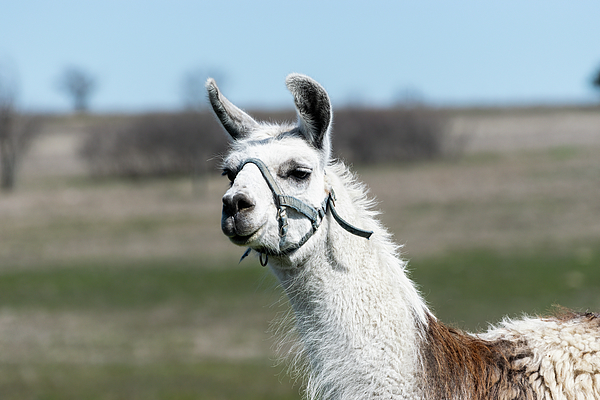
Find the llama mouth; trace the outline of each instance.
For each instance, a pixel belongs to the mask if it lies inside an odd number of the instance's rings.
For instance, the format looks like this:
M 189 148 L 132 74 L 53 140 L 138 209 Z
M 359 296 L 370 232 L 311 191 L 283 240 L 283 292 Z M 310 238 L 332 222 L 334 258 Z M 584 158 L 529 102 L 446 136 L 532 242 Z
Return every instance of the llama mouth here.
M 233 243 L 240 246 L 246 246 L 250 243 L 254 242 L 259 236 L 262 231 L 264 224 L 253 230 L 252 229 L 251 224 L 244 220 L 236 219 L 235 216 L 229 216 L 224 214 L 222 218 L 222 231 L 229 239 Z
M 239 246 L 246 246 L 251 243 L 255 241 L 260 235 L 262 230 L 262 227 L 249 235 L 240 235 L 236 234 L 232 236 L 229 236 L 229 240 L 233 243 Z

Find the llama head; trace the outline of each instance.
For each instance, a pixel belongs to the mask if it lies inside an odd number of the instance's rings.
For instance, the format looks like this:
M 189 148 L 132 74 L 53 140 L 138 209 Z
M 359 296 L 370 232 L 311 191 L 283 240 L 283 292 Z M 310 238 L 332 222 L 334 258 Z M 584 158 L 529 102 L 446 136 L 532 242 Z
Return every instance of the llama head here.
M 230 150 L 223 162 L 223 171 L 232 184 L 223 197 L 223 207 L 221 224 L 223 233 L 235 244 L 248 247 L 263 253 L 277 255 L 290 250 L 307 240 L 315 230 L 323 216 L 319 213 L 329 193 L 325 175 L 325 168 L 329 162 L 330 152 L 331 105 L 327 93 L 317 82 L 306 76 L 292 73 L 286 80 L 287 87 L 293 95 L 298 117 L 297 123 L 276 125 L 258 122 L 226 99 L 219 90 L 214 80 L 209 79 L 206 84 L 210 102 L 217 117 L 232 139 Z M 312 210 L 318 213 L 317 224 L 308 217 Z M 281 203 L 290 200 L 292 207 L 281 207 Z

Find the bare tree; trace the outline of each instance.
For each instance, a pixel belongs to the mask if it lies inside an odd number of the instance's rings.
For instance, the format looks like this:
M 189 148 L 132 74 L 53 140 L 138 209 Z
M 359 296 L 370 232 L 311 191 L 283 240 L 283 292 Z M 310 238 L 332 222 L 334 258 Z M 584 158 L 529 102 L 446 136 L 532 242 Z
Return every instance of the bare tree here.
M 208 69 L 200 67 L 196 67 L 184 73 L 181 83 L 182 100 L 183 100 L 184 109 L 190 111 L 201 111 L 207 109 L 208 104 L 206 94 L 205 83 L 208 77 L 212 77 L 220 82 L 226 81 L 224 75 L 221 71 L 213 69 Z
M 0 187 L 4 190 L 10 190 L 14 185 L 15 155 L 16 157 L 14 138 L 12 134 L 12 130 L 15 116 L 15 109 L 14 105 L 15 99 L 15 90 L 14 83 L 6 76 L 0 76 L 0 163 L 1 167 L 0 180 Z
M 77 112 L 86 112 L 89 108 L 89 101 L 90 97 L 96 89 L 96 79 L 83 69 L 76 67 L 68 67 L 63 72 L 59 79 L 59 89 L 65 93 L 70 97 L 73 103 L 74 110 Z
M 25 117 L 19 114 L 16 109 L 16 80 L 0 68 L 0 176 L 0 189 L 4 191 L 10 191 L 14 188 L 17 163 L 34 136 L 38 132 L 39 119 L 31 117 Z
M 600 92 L 600 69 L 598 69 L 598 70 L 594 76 L 592 81 L 592 85 Z

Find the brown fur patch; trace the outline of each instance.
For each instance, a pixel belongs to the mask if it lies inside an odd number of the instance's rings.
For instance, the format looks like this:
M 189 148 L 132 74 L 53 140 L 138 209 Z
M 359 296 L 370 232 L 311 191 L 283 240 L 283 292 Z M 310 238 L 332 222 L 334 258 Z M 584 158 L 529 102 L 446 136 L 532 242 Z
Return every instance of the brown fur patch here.
M 575 320 L 578 320 L 582 323 L 588 324 L 592 326 L 600 327 L 600 314 L 591 312 L 577 312 L 560 306 L 556 306 L 552 319 L 556 319 L 560 322 L 567 322 Z
M 487 341 L 468 335 L 458 330 L 443 325 L 430 316 L 426 334 L 426 342 L 423 349 L 423 357 L 425 368 L 425 389 L 428 393 L 430 399 L 471 399 L 475 400 L 492 399 L 535 399 L 536 395 L 528 381 L 526 370 L 518 361 L 531 356 L 531 352 L 521 343 L 510 342 L 505 340 Z

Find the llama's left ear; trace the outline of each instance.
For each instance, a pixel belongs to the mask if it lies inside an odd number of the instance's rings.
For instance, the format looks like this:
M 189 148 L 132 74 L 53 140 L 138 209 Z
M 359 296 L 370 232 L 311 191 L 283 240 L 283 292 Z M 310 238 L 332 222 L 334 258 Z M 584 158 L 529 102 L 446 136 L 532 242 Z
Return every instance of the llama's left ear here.
M 293 95 L 299 121 L 299 128 L 310 144 L 322 152 L 326 164 L 329 158 L 331 149 L 330 131 L 332 118 L 331 104 L 325 89 L 318 83 L 311 78 L 307 76 L 299 74 L 289 74 L 286 79 L 286 86 Z
M 251 117 L 243 111 L 234 105 L 226 98 L 221 93 L 214 79 L 209 78 L 205 84 L 208 94 L 209 100 L 215 114 L 225 129 L 231 136 L 235 140 L 241 139 L 248 136 L 251 132 L 257 128 L 259 124 Z

